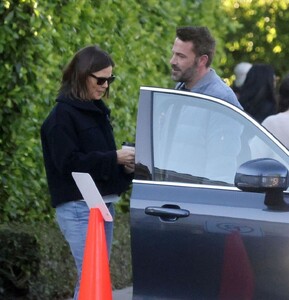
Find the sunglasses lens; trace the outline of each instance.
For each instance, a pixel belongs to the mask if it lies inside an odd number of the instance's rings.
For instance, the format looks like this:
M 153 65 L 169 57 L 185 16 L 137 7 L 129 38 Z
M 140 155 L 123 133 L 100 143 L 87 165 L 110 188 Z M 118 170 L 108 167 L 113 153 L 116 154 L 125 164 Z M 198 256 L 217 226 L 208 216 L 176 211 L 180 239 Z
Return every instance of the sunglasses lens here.
M 93 74 L 91 74 L 89 75 L 97 80 L 97 84 L 99 85 L 103 85 L 107 80 L 108 84 L 109 85 L 115 80 L 115 76 L 113 75 L 107 78 L 105 77 L 98 77 Z
M 107 78 L 97 78 L 97 84 L 99 85 L 103 85 L 107 80 Z
M 112 76 L 107 79 L 108 83 L 109 84 L 110 84 L 115 80 L 115 76 Z

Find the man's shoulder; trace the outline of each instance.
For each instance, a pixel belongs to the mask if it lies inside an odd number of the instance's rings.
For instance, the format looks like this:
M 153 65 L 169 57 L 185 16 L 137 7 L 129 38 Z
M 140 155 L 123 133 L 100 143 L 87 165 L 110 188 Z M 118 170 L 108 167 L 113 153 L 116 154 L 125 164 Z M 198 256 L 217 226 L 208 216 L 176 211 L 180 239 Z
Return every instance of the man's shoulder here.
M 219 80 L 213 80 L 209 82 L 208 83 L 203 91 L 203 93 L 216 98 L 223 100 L 235 105 L 236 106 L 241 108 L 241 106 L 235 94 L 231 88 L 219 77 Z

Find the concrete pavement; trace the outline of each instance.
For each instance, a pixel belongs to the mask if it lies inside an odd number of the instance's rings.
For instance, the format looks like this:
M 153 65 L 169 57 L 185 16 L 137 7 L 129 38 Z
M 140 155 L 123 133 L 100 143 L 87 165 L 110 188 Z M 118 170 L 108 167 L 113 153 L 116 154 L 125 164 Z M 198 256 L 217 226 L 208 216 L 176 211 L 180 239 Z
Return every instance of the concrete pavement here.
M 113 291 L 113 300 L 132 300 L 133 288 L 131 287 L 127 287 L 122 289 L 116 290 Z M 70 298 L 66 300 L 73 300 L 73 298 Z
M 113 300 L 132 300 L 133 289 L 132 287 L 128 287 L 120 290 L 114 290 L 113 293 Z

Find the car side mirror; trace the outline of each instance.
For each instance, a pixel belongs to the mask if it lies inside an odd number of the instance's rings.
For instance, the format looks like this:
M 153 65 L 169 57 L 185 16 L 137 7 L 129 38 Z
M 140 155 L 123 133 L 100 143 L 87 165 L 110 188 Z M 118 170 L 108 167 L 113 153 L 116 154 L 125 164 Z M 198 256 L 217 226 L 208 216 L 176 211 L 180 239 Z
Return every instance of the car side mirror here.
M 264 203 L 268 209 L 272 210 L 289 211 L 289 206 L 284 200 L 283 191 L 287 189 L 289 185 L 289 179 L 288 170 L 283 164 L 276 160 L 269 158 L 259 158 L 243 163 L 238 169 L 235 176 L 235 186 L 243 191 L 261 193 L 265 193 L 265 199 Z

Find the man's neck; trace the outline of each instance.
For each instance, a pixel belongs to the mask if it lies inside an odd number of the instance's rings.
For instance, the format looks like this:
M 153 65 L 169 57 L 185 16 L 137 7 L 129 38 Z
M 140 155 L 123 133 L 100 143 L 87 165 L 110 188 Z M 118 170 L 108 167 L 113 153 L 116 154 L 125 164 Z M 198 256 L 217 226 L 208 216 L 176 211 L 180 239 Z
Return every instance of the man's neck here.
M 197 74 L 199 75 L 193 78 L 189 81 L 184 83 L 185 88 L 189 90 L 190 90 L 195 86 L 197 82 L 201 79 L 209 72 L 210 72 L 210 68 L 207 68 Z

